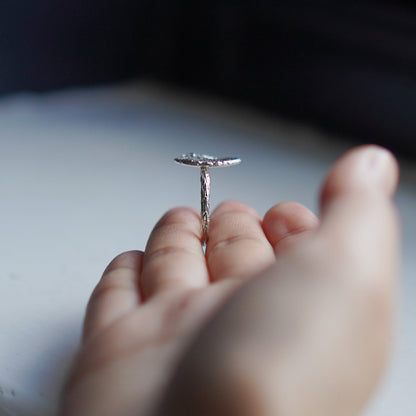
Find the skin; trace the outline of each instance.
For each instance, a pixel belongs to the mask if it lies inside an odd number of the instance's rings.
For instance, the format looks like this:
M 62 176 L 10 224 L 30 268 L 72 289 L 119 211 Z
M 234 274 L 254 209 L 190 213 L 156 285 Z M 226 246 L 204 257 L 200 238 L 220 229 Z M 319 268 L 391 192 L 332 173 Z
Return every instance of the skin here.
M 251 416 L 358 416 L 369 400 L 383 372 L 390 344 L 398 273 L 399 241 L 396 210 L 391 199 L 397 185 L 398 167 L 390 152 L 374 146 L 366 146 L 349 151 L 333 167 L 321 190 L 321 219 L 297 203 L 284 203 L 272 207 L 262 220 L 252 207 L 236 202 L 225 202 L 212 214 L 206 258 L 201 250 L 199 214 L 190 208 L 176 208 L 166 213 L 152 231 L 145 251 L 124 252 L 110 263 L 93 293 L 87 308 L 81 347 L 62 394 L 60 416 L 94 415 L 107 416 L 228 415 Z

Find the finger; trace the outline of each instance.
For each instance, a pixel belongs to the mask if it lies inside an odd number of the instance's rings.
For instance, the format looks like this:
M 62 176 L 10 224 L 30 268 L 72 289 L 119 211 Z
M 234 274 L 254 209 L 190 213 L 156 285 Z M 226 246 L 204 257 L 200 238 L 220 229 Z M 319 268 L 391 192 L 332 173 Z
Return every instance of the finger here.
M 169 290 L 182 290 L 203 287 L 209 282 L 204 253 L 201 246 L 201 227 L 199 213 L 189 208 L 177 208 L 170 211 L 161 219 L 152 232 L 147 245 L 143 262 L 143 269 L 140 281 L 140 286 L 145 300 L 151 297 Z
M 282 250 L 290 248 L 302 239 L 316 231 L 319 225 L 319 221 L 315 214 L 302 205 L 295 203 L 290 202 L 279 204 L 271 208 L 266 214 L 263 221 L 263 228 L 266 235 L 276 254 Z
M 129 311 L 137 307 L 140 301 L 138 281 L 142 264 L 143 253 L 138 251 L 130 251 L 117 256 L 106 268 L 101 279 L 95 288 L 90 298 L 87 308 L 83 331 L 83 341 L 85 342 L 89 339 L 96 333 L 107 327 Z
M 329 175 L 323 188 L 321 198 L 322 226 L 318 235 L 331 246 L 331 252 L 342 258 L 348 258 L 351 263 L 369 271 L 368 275 L 380 280 L 378 286 L 382 285 L 384 276 L 391 276 L 397 267 L 398 253 L 398 228 L 396 211 L 391 201 L 391 197 L 396 188 L 398 179 L 398 166 L 393 156 L 387 150 L 374 146 L 366 146 L 352 150 L 339 160 Z
M 211 279 L 213 281 L 217 281 L 229 278 L 235 278 L 244 279 L 252 276 L 258 273 L 271 264 L 274 260 L 273 250 L 264 233 L 261 225 L 261 221 L 257 213 L 250 207 L 244 204 L 236 202 L 226 202 L 219 207 L 213 214 L 211 220 L 207 245 L 207 261 Z

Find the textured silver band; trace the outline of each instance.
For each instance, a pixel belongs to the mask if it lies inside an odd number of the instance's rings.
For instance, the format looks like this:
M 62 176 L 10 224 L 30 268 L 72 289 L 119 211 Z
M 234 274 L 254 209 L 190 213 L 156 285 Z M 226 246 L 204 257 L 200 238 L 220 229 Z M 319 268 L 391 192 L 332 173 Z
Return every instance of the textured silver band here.
M 211 185 L 211 181 L 210 172 L 208 167 L 201 167 L 200 171 L 201 193 L 201 221 L 202 243 L 205 248 L 207 242 L 208 236 L 208 231 L 210 219 L 210 201 Z

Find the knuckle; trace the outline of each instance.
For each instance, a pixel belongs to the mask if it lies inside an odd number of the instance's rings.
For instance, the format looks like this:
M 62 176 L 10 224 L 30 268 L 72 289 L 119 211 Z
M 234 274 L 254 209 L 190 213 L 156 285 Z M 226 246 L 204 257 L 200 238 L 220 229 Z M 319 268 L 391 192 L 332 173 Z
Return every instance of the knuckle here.
M 146 266 L 148 266 L 150 262 L 162 257 L 164 262 L 166 261 L 166 257 L 171 256 L 177 257 L 178 256 L 185 256 L 200 257 L 201 253 L 192 248 L 187 246 L 173 245 L 166 245 L 168 246 L 158 247 L 153 250 L 149 250 L 146 254 Z

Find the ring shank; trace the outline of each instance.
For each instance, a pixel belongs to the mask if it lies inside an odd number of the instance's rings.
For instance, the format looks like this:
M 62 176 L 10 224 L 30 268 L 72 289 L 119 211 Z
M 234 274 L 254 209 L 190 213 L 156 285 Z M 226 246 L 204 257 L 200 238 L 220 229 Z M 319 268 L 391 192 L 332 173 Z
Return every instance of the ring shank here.
M 210 172 L 208 167 L 201 167 L 200 171 L 201 193 L 201 225 L 202 239 L 202 243 L 205 247 L 207 240 L 208 236 L 208 232 L 210 217 L 210 201 L 211 185 L 211 181 Z

